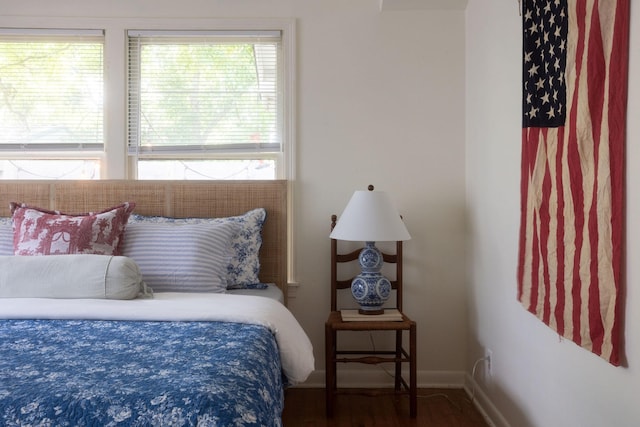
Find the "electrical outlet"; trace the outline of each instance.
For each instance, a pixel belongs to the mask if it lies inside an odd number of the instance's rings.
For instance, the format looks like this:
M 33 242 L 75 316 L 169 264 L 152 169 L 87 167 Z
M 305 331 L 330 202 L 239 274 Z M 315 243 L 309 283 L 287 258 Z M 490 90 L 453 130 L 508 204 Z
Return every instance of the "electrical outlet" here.
M 486 368 L 486 372 L 489 376 L 492 374 L 493 354 L 492 350 L 491 349 L 487 349 L 485 350 Z

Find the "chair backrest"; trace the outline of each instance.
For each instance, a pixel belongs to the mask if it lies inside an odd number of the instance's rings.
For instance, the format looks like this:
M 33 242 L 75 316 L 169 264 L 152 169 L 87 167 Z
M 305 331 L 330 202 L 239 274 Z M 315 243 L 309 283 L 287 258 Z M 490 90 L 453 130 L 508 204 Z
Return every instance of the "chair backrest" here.
M 358 266 L 358 257 L 361 250 L 364 246 L 349 252 L 343 253 L 338 253 L 338 243 L 336 239 L 331 238 L 331 311 L 336 311 L 338 304 L 338 291 L 342 289 L 349 289 L 352 281 L 355 275 L 349 275 L 344 278 L 340 267 L 350 263 L 354 263 Z M 393 264 L 395 267 L 395 277 L 387 277 L 391 284 L 392 289 L 395 290 L 395 305 L 398 310 L 402 311 L 403 290 L 403 277 L 402 273 L 403 267 L 402 241 L 395 242 L 395 254 L 382 251 L 384 264 Z M 331 215 L 331 232 L 337 223 L 337 215 Z

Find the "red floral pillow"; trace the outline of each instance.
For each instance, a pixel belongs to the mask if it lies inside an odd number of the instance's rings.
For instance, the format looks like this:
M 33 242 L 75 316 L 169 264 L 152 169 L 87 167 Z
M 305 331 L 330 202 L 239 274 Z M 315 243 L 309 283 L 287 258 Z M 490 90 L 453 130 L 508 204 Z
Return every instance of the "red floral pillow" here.
M 66 214 L 30 206 L 25 204 L 12 202 L 10 206 L 13 220 L 13 242 L 15 255 L 91 254 L 110 255 L 120 255 L 120 250 L 123 234 L 129 217 L 135 206 L 134 202 L 127 202 L 97 213 L 75 214 Z

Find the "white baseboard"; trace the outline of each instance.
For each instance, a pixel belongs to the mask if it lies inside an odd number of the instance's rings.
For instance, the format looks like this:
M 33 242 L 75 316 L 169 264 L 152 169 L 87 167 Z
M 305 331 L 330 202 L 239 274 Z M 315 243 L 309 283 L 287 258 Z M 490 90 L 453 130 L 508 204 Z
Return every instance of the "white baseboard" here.
M 465 383 L 464 388 L 469 396 L 471 397 L 474 405 L 483 416 L 489 425 L 491 427 L 510 427 L 510 425 L 490 399 L 484 392 L 473 378 L 469 374 L 465 374 Z
M 380 388 L 393 387 L 393 379 L 389 373 L 382 369 L 376 367 L 368 369 L 338 370 L 338 383 L 340 387 L 351 388 Z M 417 383 L 419 388 L 464 388 L 465 383 L 466 373 L 462 371 L 417 371 Z M 316 388 L 324 388 L 325 384 L 325 370 L 315 370 L 304 383 L 298 385 L 295 387 Z M 405 378 L 408 378 L 408 373 L 405 372 Z

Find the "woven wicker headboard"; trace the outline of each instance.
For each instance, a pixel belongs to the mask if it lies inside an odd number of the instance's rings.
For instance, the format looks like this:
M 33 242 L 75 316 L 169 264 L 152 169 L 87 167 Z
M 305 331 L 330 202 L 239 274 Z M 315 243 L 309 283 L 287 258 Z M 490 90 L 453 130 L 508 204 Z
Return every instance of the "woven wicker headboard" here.
M 0 216 L 10 216 L 9 202 L 15 201 L 69 213 L 81 213 L 101 210 L 125 201 L 136 201 L 134 212 L 143 215 L 155 215 L 173 217 L 222 217 L 238 215 L 255 208 L 262 207 L 267 210 L 267 217 L 263 230 L 263 242 L 260 254 L 261 268 L 260 278 L 262 282 L 275 283 L 282 289 L 287 302 L 287 184 L 285 180 L 269 181 L 142 181 L 120 180 L 82 181 L 0 181 Z

